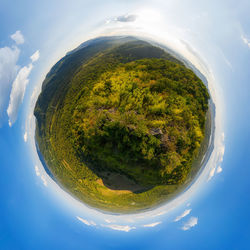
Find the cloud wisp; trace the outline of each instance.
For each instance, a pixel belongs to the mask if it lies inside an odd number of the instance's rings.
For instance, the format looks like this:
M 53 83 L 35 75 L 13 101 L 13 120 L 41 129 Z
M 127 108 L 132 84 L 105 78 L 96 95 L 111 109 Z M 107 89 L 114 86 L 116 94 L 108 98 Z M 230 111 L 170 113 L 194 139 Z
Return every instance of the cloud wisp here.
M 111 219 L 105 219 L 103 220 L 107 223 L 112 223 L 117 222 L 115 220 Z
M 146 228 L 151 228 L 161 224 L 163 222 L 158 221 L 160 222 L 155 222 L 150 224 L 146 224 L 142 226 Z
M 102 227 L 104 227 L 114 230 L 119 231 L 128 232 L 132 230 L 136 229 L 136 227 L 127 225 L 114 225 L 116 224 L 107 225 L 101 224 Z
M 222 172 L 223 168 L 222 170 L 221 164 L 223 161 L 225 151 L 225 147 L 224 140 L 225 136 L 223 132 L 221 135 L 221 136 L 217 152 L 216 158 L 214 163 L 214 167 L 212 168 L 211 169 L 208 175 L 207 181 L 209 181 L 213 178 L 216 173 L 218 174 Z
M 221 166 L 218 166 L 216 173 L 217 173 L 217 174 L 222 172 L 223 170 Z
M 96 226 L 96 223 L 94 221 L 90 221 L 82 218 L 78 216 L 76 218 L 83 223 L 88 226 Z
M 185 223 L 184 224 L 181 229 L 185 231 L 189 230 L 190 229 L 198 224 L 198 217 L 192 217 Z
M 14 40 L 17 45 L 23 44 L 25 40 L 24 41 L 24 36 L 22 34 L 20 30 L 17 30 L 15 33 L 10 36 L 12 40 Z
M 43 183 L 43 185 L 47 187 L 48 185 L 47 181 L 44 175 L 41 175 L 41 179 Z
M 26 87 L 28 84 L 29 80 L 28 78 L 33 67 L 32 63 L 27 66 L 23 66 L 25 67 L 21 68 L 16 77 L 13 83 L 11 91 L 9 105 L 7 109 L 7 113 L 9 118 L 9 126 L 11 127 L 15 121 L 16 121 L 19 109 L 19 107 L 21 104 L 23 100 L 26 89 Z
M 44 175 L 42 174 L 41 173 L 37 165 L 35 167 L 35 172 L 38 177 L 39 175 L 43 183 L 43 185 L 47 187 L 48 185 L 47 181 Z
M 209 173 L 208 177 L 208 181 L 210 181 L 213 177 L 215 173 L 216 167 L 214 167 L 214 169 L 213 167 Z
M 17 66 L 17 62 L 19 57 L 20 51 L 17 47 L 10 48 L 8 47 L 3 47 L 5 48 L 0 48 L 0 124 L 4 116 L 5 112 L 5 111 L 8 105 L 9 97 L 11 89 L 11 85 L 16 76 L 17 72 L 18 72 L 19 66 Z
M 28 138 L 28 136 L 27 131 L 26 131 L 23 136 L 24 142 L 27 142 Z
M 192 209 L 186 209 L 184 212 L 175 218 L 174 222 L 178 222 L 179 221 L 185 217 L 190 214 L 191 210 Z
M 246 44 L 250 50 L 250 39 L 249 39 L 242 35 L 241 38 L 245 45 Z
M 28 66 L 24 66 L 24 67 L 20 69 L 13 83 L 10 95 L 10 99 L 8 109 L 7 107 L 7 112 L 9 119 L 9 126 L 11 127 L 15 122 L 17 118 L 19 109 L 23 101 L 26 89 L 27 86 L 29 82 L 29 78 L 28 78 L 33 68 L 33 62 L 37 61 L 39 58 L 39 51 L 37 51 L 30 57 L 32 61 Z
M 37 176 L 40 176 L 40 172 L 38 166 L 35 166 L 35 172 Z
M 38 49 L 30 58 L 32 61 L 32 62 L 36 62 L 39 58 L 40 57 L 40 53 Z

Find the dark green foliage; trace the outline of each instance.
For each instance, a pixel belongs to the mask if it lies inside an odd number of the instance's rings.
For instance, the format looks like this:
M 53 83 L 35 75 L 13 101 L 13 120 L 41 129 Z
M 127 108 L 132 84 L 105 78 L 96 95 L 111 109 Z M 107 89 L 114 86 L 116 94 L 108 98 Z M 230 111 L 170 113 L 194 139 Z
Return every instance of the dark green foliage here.
M 205 115 L 207 107 L 208 94 L 201 81 L 189 70 L 178 64 L 162 59 L 142 59 L 125 64 L 121 64 L 111 71 L 106 71 L 92 84 L 92 88 L 85 92 L 77 101 L 72 118 L 71 138 L 74 146 L 82 160 L 88 159 L 89 164 L 92 164 L 92 168 L 98 168 L 97 173 L 103 171 L 114 171 L 123 173 L 142 185 L 149 186 L 163 184 L 179 184 L 184 182 L 191 166 L 193 158 L 197 155 L 200 144 L 204 136 Z M 186 171 L 179 172 L 184 167 Z M 138 175 L 141 170 L 142 174 Z

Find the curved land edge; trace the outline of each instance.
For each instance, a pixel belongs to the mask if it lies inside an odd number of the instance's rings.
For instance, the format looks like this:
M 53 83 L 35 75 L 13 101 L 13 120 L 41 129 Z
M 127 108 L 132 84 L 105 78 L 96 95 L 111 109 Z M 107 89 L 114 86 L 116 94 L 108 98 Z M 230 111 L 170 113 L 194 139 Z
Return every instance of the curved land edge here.
M 193 179 L 197 174 L 200 170 L 202 161 L 207 154 L 207 150 L 209 146 L 209 141 L 211 129 L 211 112 L 207 112 L 207 119 L 205 133 L 205 138 L 200 149 L 199 155 L 193 164 L 192 169 L 184 185 L 180 187 L 167 187 L 172 190 L 169 192 L 162 192 L 160 199 L 157 200 L 150 203 L 149 200 L 152 201 L 150 198 L 154 197 L 155 192 L 148 193 L 147 198 L 145 203 L 145 197 L 142 197 L 137 204 L 137 200 L 130 199 L 131 201 L 130 205 L 122 204 L 117 207 L 115 203 L 110 205 L 103 201 L 103 204 L 97 203 L 90 197 L 86 199 L 86 197 L 81 197 L 77 196 L 75 192 L 70 192 L 74 196 L 81 201 L 82 200 L 86 203 L 98 209 L 110 211 L 126 213 L 133 212 L 138 212 L 150 209 L 154 206 L 164 203 L 174 197 L 183 190 L 189 186 Z M 49 144 L 44 143 L 41 139 L 41 135 L 39 135 L 38 127 L 42 128 L 41 127 L 41 123 L 37 125 L 36 132 L 37 147 L 38 149 L 38 144 L 42 147 L 41 151 L 44 151 L 39 156 L 43 159 L 42 155 L 45 153 L 46 162 L 43 160 L 43 164 L 49 166 L 54 162 L 53 155 L 49 148 Z M 47 84 L 50 84 L 50 90 L 54 88 L 54 93 L 57 89 L 55 87 L 56 85 L 53 77 L 57 72 L 64 69 L 60 69 L 60 64 L 63 65 L 63 58 L 54 66 L 46 78 L 43 85 L 43 90 L 46 90 Z M 99 190 L 103 195 L 110 196 L 115 193 L 116 194 L 120 194 L 124 198 L 122 195 L 128 195 L 129 190 L 111 190 L 106 188 L 100 188 Z M 68 193 L 70 188 L 64 186 L 60 184 L 61 182 L 60 178 L 55 178 L 55 173 L 52 174 L 49 167 L 45 167 L 46 172 L 55 180 L 57 180 L 57 183 Z M 61 164 L 62 166 L 70 171 L 72 171 L 71 167 L 67 161 L 63 160 Z M 57 105 L 50 105 L 49 112 L 55 112 Z M 103 186 L 103 182 L 97 178 L 96 183 L 101 187 Z M 168 59 L 173 59 L 179 61 L 170 55 L 168 55 Z M 101 50 L 107 47 L 103 45 L 99 47 Z M 64 86 L 62 86 L 60 93 L 64 92 Z M 83 62 L 78 58 L 73 59 L 77 61 Z M 111 38 L 105 38 L 106 42 Z M 42 114 L 40 111 L 40 115 L 47 115 L 46 113 Z M 127 40 L 132 38 L 124 38 Z M 86 48 L 85 44 L 82 48 Z M 72 56 L 72 53 L 67 54 Z M 81 47 L 77 50 L 80 51 Z M 90 57 L 92 55 L 86 55 Z M 47 92 L 46 94 L 52 94 Z M 211 106 L 211 100 L 210 102 L 210 108 Z M 96 41 L 94 39 L 94 44 Z M 42 117 L 37 117 L 38 119 Z M 39 148 L 38 151 L 40 153 Z M 159 187 L 160 189 L 163 187 Z

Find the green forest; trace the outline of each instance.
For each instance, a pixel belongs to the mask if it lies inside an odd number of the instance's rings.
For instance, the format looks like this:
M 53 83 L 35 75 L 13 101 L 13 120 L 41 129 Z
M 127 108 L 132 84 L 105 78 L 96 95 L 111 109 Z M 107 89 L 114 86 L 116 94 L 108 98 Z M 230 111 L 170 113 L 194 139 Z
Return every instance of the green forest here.
M 51 70 L 44 81 L 42 91 L 38 99 L 34 112 L 37 119 L 36 139 L 40 150 L 50 171 L 57 181 L 68 191 L 76 197 L 92 206 L 109 211 L 122 212 L 130 212 L 152 207 L 169 199 L 187 182 L 193 163 L 200 153 L 201 146 L 204 142 L 207 117 L 209 95 L 206 87 L 198 77 L 181 62 L 160 48 L 143 41 L 133 38 L 119 39 L 115 40 L 111 38 L 99 41 L 75 51 L 61 59 Z

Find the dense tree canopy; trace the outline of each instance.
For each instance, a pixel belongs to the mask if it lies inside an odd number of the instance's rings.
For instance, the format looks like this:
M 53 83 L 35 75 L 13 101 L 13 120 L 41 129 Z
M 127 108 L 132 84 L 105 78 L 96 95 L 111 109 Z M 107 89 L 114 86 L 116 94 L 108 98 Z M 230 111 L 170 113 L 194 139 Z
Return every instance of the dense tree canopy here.
M 81 47 L 58 62 L 47 76 L 43 85 L 43 90 L 38 99 L 35 110 L 37 121 L 36 137 L 39 148 L 52 175 L 69 191 L 80 199 L 96 207 L 109 210 L 120 211 L 129 211 L 145 208 L 160 203 L 176 191 L 182 184 L 186 183 L 194 161 L 198 155 L 205 136 L 206 115 L 208 108 L 209 95 L 205 86 L 199 78 L 181 62 L 161 49 L 146 42 L 131 38 L 114 39 L 110 38 L 103 41 L 96 41 L 91 45 Z
M 113 70 L 103 73 L 91 87 L 86 86 L 74 110 L 72 122 L 72 141 L 82 159 L 86 158 L 100 170 L 123 172 L 141 184 L 146 185 L 152 185 L 180 183 L 184 181 L 192 163 L 192 159 L 197 153 L 204 134 L 205 115 L 207 108 L 208 95 L 206 89 L 202 83 L 192 72 L 181 65 L 162 59 L 143 59 L 120 65 Z

